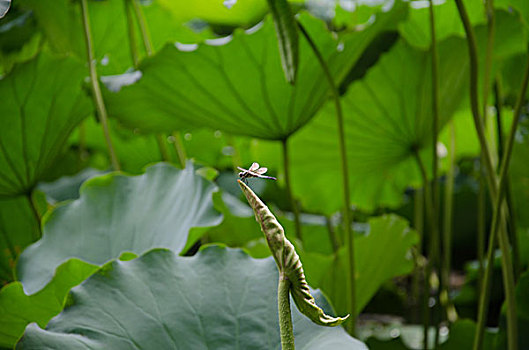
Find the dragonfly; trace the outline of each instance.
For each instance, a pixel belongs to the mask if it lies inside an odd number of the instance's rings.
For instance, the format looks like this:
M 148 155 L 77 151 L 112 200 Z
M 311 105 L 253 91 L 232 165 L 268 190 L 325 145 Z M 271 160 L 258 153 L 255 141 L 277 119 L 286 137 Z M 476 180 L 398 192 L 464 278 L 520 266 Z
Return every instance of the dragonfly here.
M 242 180 L 242 181 L 246 183 L 246 179 L 254 177 L 265 179 L 277 180 L 275 177 L 263 175 L 269 170 L 265 167 L 261 167 L 258 163 L 254 162 L 250 167 L 249 169 L 244 169 L 240 167 L 236 167 L 241 170 L 238 174 L 238 175 Z

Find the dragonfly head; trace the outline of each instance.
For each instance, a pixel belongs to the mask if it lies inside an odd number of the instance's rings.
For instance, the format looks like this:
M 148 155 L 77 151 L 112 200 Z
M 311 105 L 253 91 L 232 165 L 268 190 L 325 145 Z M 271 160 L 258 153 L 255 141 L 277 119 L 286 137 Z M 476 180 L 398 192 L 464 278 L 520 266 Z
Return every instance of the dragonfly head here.
M 244 174 L 244 172 L 239 172 L 238 175 L 241 179 L 242 178 Z

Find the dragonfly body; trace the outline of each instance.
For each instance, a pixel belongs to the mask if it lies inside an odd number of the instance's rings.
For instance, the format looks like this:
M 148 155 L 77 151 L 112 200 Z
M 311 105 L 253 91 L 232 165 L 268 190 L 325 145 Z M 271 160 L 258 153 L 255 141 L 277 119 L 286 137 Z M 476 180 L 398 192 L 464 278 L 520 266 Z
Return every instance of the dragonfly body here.
M 265 167 L 260 167 L 259 164 L 254 162 L 250 168 L 249 169 L 245 169 L 240 167 L 236 167 L 240 170 L 241 170 L 238 174 L 239 177 L 244 181 L 249 178 L 254 178 L 252 177 L 266 179 L 277 180 L 275 177 L 263 175 L 269 170 Z

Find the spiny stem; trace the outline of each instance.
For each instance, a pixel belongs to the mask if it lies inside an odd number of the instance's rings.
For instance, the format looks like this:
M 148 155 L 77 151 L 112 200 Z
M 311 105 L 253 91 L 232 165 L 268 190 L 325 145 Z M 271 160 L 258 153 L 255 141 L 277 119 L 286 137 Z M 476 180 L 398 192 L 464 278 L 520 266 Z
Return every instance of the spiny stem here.
M 490 74 L 492 66 L 492 63 L 494 44 L 495 17 L 493 4 L 493 0 L 486 0 L 485 4 L 487 19 L 487 44 L 486 51 L 484 72 L 483 91 L 483 108 L 482 110 L 483 116 L 486 120 L 487 114 L 487 106 L 488 96 L 490 88 Z
M 412 295 L 414 303 L 415 308 L 414 313 L 415 318 L 414 322 L 418 323 L 420 319 L 420 308 L 419 304 L 420 296 L 420 284 L 422 268 L 419 260 L 421 256 L 421 254 L 423 243 L 424 221 L 424 202 L 423 191 L 420 189 L 416 189 L 414 196 L 414 227 L 417 232 L 419 236 L 419 241 L 417 245 L 418 249 L 417 258 L 413 260 L 415 261 L 413 280 L 412 286 Z
M 340 244 L 334 228 L 332 224 L 332 221 L 330 216 L 325 216 L 325 219 L 327 228 L 329 235 L 329 237 L 332 247 L 334 253 L 338 253 L 337 252 L 340 246 Z
M 482 285 L 484 277 L 484 263 L 485 241 L 485 224 L 486 202 L 486 197 L 485 193 L 486 189 L 486 185 L 484 179 L 484 175 L 482 166 L 483 162 L 480 160 L 479 171 L 479 186 L 477 198 L 477 250 L 479 285 Z
M 294 350 L 295 348 L 293 330 L 291 311 L 290 304 L 290 297 L 289 293 L 291 284 L 286 275 L 281 271 L 279 276 L 278 295 L 278 307 L 281 343 L 281 350 Z
M 116 170 L 120 170 L 120 166 L 112 144 L 108 123 L 107 111 L 104 102 L 99 83 L 94 55 L 90 26 L 88 9 L 87 0 L 81 0 L 82 18 L 84 28 L 84 32 L 88 63 L 89 67 L 91 87 L 92 89 L 92 96 L 96 105 L 97 111 L 102 127 L 104 135 L 111 159 L 112 167 Z
M 302 241 L 302 233 L 300 220 L 298 207 L 292 192 L 290 174 L 290 164 L 288 150 L 288 139 L 282 139 L 283 164 L 285 177 L 285 181 L 288 198 L 294 215 L 295 231 L 297 238 Z

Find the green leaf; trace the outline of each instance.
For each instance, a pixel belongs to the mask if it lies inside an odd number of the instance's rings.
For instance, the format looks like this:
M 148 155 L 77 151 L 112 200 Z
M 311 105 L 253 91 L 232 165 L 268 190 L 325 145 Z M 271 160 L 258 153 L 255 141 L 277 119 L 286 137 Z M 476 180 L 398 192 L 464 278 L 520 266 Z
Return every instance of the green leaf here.
M 106 0 L 104 1 L 89 1 L 88 6 L 94 51 L 99 74 L 121 74 L 134 65 L 131 58 L 125 10 L 124 0 Z M 51 2 L 43 2 L 39 0 L 20 0 L 21 5 L 32 10 L 40 26 L 43 30 L 52 48 L 60 53 L 72 53 L 86 62 L 86 49 L 79 1 L 55 0 Z M 159 49 L 168 42 L 174 41 L 187 42 L 201 41 L 202 37 L 175 19 L 172 13 L 161 7 L 159 1 L 146 2 L 140 1 L 143 5 L 143 10 L 155 50 Z M 136 41 L 140 36 L 139 31 L 136 32 Z
M 407 221 L 395 215 L 380 216 L 369 219 L 369 230 L 366 236 L 355 236 L 355 256 L 357 296 L 356 297 L 358 314 L 384 282 L 393 277 L 409 273 L 414 266 L 409 252 L 410 248 L 418 242 L 418 234 L 409 228 Z M 318 253 L 300 251 L 300 255 L 304 265 L 307 279 L 312 285 L 322 289 L 334 304 L 338 314 L 350 309 L 347 304 L 349 300 L 348 295 L 350 287 L 346 282 L 349 278 L 349 268 L 347 251 L 346 247 L 342 247 L 335 256 Z
M 13 198 L 0 198 L 0 283 L 14 280 L 13 268 L 20 252 L 28 245 L 39 238 L 39 225 L 33 211 L 27 195 Z
M 91 349 L 95 348 L 122 349 L 133 347 L 137 349 L 169 349 L 173 348 L 196 349 L 230 349 L 241 348 L 276 349 L 280 347 L 278 320 L 276 304 L 278 274 L 273 259 L 257 260 L 251 258 L 241 251 L 218 247 L 208 247 L 192 257 L 180 257 L 169 251 L 154 250 L 133 261 L 117 261 L 107 265 L 81 285 L 72 290 L 69 306 L 49 323 L 46 330 L 42 330 L 35 323 L 29 326 L 17 348 L 47 349 L 51 348 L 72 349 Z M 341 327 L 329 328 L 315 325 L 293 309 L 294 332 L 297 349 L 366 349 L 365 345 L 349 336 Z M 321 294 L 315 291 L 320 303 L 328 306 Z
M 15 67 L 10 74 L 0 81 L 0 95 L 2 99 L 0 106 L 0 173 L 0 196 L 14 196 L 30 192 L 60 153 L 69 135 L 74 128 L 91 110 L 90 102 L 81 89 L 81 85 L 84 77 L 84 69 L 82 65 L 68 58 L 62 59 L 53 58 L 47 54 L 43 53 L 33 60 Z
M 291 84 L 295 83 L 299 58 L 299 40 L 297 24 L 296 20 L 288 3 L 287 0 L 267 0 L 269 8 L 273 18 L 278 42 L 282 66 L 287 81 Z
M 83 184 L 79 199 L 57 208 L 47 217 L 43 230 L 43 238 L 23 252 L 17 266 L 18 275 L 27 293 L 32 294 L 40 290 L 51 280 L 56 268 L 70 259 L 79 259 L 89 264 L 100 265 L 119 257 L 124 251 L 139 254 L 156 247 L 169 248 L 178 253 L 184 251 L 198 239 L 208 226 L 218 225 L 222 216 L 214 210 L 211 197 L 216 188 L 212 183 L 195 174 L 193 165 L 189 163 L 185 170 L 179 170 L 167 164 L 159 164 L 148 168 L 145 174 L 138 176 L 127 176 L 117 173 L 105 175 L 93 178 Z
M 4 286 L 0 292 L 0 346 L 3 346 L 12 348 L 20 338 L 28 324 L 35 322 L 41 327 L 45 327 L 50 319 L 60 313 L 64 306 L 66 296 L 71 287 L 80 283 L 96 271 L 97 267 L 82 262 L 78 260 L 71 260 L 57 268 L 56 277 L 46 287 L 36 294 L 29 296 L 24 293 L 23 287 L 20 282 L 15 282 Z
M 389 52 L 382 56 L 375 66 L 369 70 L 364 78 L 353 83 L 342 98 L 352 204 L 362 209 L 370 210 L 378 206 L 394 207 L 401 204 L 404 191 L 409 185 L 419 185 L 421 182 L 414 149 L 419 151 L 424 162 L 428 164 L 431 158 L 432 119 L 430 57 L 426 52 L 414 49 L 400 40 Z M 333 103 L 327 103 L 316 118 L 292 138 L 289 143 L 292 186 L 295 196 L 299 198 L 307 211 L 331 214 L 343 207 L 341 192 L 341 167 L 337 135 L 336 111 Z M 456 109 L 464 93 L 468 65 L 466 57 L 459 53 L 466 48 L 463 40 L 453 38 L 439 44 L 440 66 L 440 128 L 444 125 Z M 264 145 L 261 151 L 257 146 L 255 158 L 266 164 L 273 163 L 277 153 L 272 150 L 270 145 Z
M 283 228 L 269 209 L 251 189 L 244 183 L 240 180 L 237 181 L 254 212 L 256 220 L 260 225 L 279 270 L 281 274 L 285 274 L 290 282 L 290 292 L 300 312 L 317 324 L 328 326 L 336 326 L 342 323 L 347 319 L 349 315 L 342 317 L 333 317 L 326 314 L 321 308 L 317 306 L 313 297 L 310 293 L 309 287 L 306 281 L 301 261 L 293 245 L 286 237 Z
M 226 131 L 232 134 L 245 135 L 268 139 L 282 139 L 290 135 L 310 120 L 328 97 L 329 88 L 324 79 L 323 72 L 305 40 L 300 40 L 300 59 L 296 85 L 292 86 L 285 81 L 282 70 L 273 27 L 269 18 L 260 29 L 254 28 L 249 32 L 237 31 L 230 37 L 196 47 L 168 46 L 152 57 L 144 61 L 139 68 L 142 73 L 141 80 L 130 86 L 125 86 L 117 93 L 108 92 L 105 97 L 108 104 L 109 114 L 129 127 L 136 127 L 146 131 L 167 132 L 194 127 L 204 127 Z M 395 6 L 394 10 L 382 16 L 365 30 L 348 34 L 338 41 L 326 30 L 323 23 L 306 15 L 301 16 L 300 20 L 322 52 L 336 81 L 341 81 L 365 48 L 379 32 L 395 24 L 405 13 L 403 6 Z
M 429 7 L 430 2 L 426 1 L 409 1 L 410 11 L 406 20 L 399 24 L 399 31 L 403 38 L 411 45 L 424 49 L 428 49 L 431 44 L 430 20 Z M 441 41 L 451 36 L 456 35 L 460 37 L 465 37 L 465 32 L 454 1 L 445 1 L 443 2 L 435 2 L 434 11 L 437 41 Z M 469 15 L 471 23 L 474 25 L 486 23 L 485 12 L 482 0 L 466 0 L 465 6 Z

